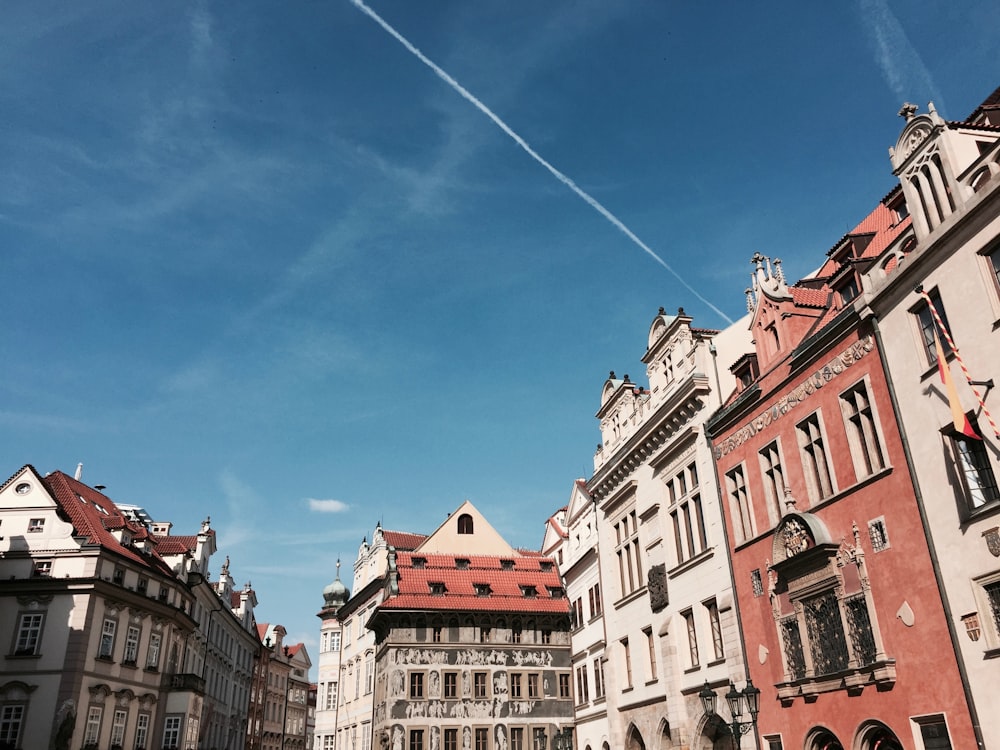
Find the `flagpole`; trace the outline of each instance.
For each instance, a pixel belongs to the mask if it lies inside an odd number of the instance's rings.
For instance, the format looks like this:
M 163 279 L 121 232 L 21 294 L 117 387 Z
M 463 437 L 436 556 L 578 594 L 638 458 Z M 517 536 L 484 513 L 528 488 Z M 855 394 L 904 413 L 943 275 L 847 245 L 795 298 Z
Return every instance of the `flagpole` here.
M 915 290 L 926 302 L 937 327 L 949 346 L 960 366 L 969 386 L 975 395 L 981 409 L 987 418 L 995 436 L 1000 440 L 1000 432 L 987 407 L 982 396 L 974 384 L 975 383 L 970 374 L 951 335 L 940 316 L 929 294 L 919 285 Z

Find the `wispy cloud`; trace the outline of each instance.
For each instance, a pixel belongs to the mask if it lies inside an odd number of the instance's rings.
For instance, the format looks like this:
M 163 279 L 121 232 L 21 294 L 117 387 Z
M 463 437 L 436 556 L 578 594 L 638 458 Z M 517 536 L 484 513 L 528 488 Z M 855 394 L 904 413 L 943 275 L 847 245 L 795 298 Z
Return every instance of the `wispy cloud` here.
M 887 0 L 859 0 L 861 23 L 867 34 L 872 45 L 876 63 L 881 71 L 886 83 L 900 104 L 906 100 L 926 96 L 935 102 L 939 109 L 945 108 L 943 99 L 933 82 L 930 72 L 909 39 L 899 19 L 892 10 Z
M 349 505 L 339 500 L 333 499 L 318 499 L 310 498 L 307 500 L 309 509 L 314 512 L 327 513 L 341 513 L 349 510 Z
M 637 246 L 667 271 L 696 298 L 730 324 L 734 321 L 704 296 L 659 255 L 644 242 L 620 219 L 573 180 L 546 160 L 502 119 L 454 78 L 425 55 L 414 45 L 361 0 L 351 0 L 353 4 L 373 20 L 423 64 L 429 68 L 444 82 L 463 98 L 485 115 L 527 154 L 608 221 Z

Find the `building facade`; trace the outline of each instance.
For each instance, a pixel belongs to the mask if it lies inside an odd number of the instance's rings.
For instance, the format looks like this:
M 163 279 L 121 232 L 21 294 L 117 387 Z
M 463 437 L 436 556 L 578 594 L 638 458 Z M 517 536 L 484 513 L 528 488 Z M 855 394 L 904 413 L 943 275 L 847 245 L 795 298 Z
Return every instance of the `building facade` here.
M 976 740 L 942 604 L 884 368 L 884 353 L 858 296 L 863 272 L 907 231 L 910 219 L 894 208 L 892 192 L 864 220 L 831 248 L 821 270 L 793 285 L 786 284 L 779 262 L 755 254 L 748 300 L 755 349 L 734 365 L 739 392 L 709 423 L 723 505 L 750 676 L 760 695 L 760 713 L 754 730 L 762 747 L 811 750 L 976 747 Z
M 0 744 L 15 748 L 206 748 L 205 726 L 214 727 L 213 716 L 226 709 L 225 728 L 244 711 L 248 643 L 226 644 L 219 630 L 210 630 L 208 611 L 227 608 L 205 582 L 210 557 L 215 551 L 215 535 L 207 519 L 195 536 L 170 536 L 170 523 L 151 523 L 145 513 L 117 507 L 106 495 L 59 471 L 41 477 L 31 466 L 25 466 L 0 487 L 0 637 L 10 644 L 0 678 Z M 215 703 L 217 693 L 206 689 L 205 668 L 223 655 L 244 666 L 224 676 L 230 694 L 225 703 Z
M 425 539 L 424 535 L 382 529 L 380 522 L 374 529 L 371 542 L 365 537 L 360 545 L 353 569 L 354 594 L 340 581 L 340 564 L 338 560 L 336 579 L 323 590 L 324 603 L 319 615 L 321 622 L 315 738 L 318 750 L 346 749 L 369 750 L 372 746 L 372 719 L 374 707 L 375 634 L 366 626 L 382 599 L 390 551 L 411 551 Z
M 696 328 L 682 309 L 670 316 L 661 308 L 650 324 L 643 361 L 649 383 L 648 388 L 612 374 L 603 385 L 598 417 L 602 438 L 594 458 L 594 474 L 584 485 L 575 487 L 564 520 L 566 533 L 561 545 L 563 574 L 575 614 L 573 640 L 579 744 L 580 748 L 712 747 L 719 735 L 714 718 L 702 715 L 698 694 L 705 684 L 722 685 L 744 676 L 744 660 L 740 642 L 711 455 L 702 430 L 703 423 L 734 385 L 733 374 L 719 371 L 717 358 L 734 359 L 748 349 L 749 339 L 745 323 L 722 332 Z M 550 555 L 558 548 L 545 546 Z
M 924 115 L 911 105 L 902 108 L 905 124 L 891 154 L 891 165 L 901 184 L 892 195 L 895 208 L 911 217 L 904 233 L 882 252 L 865 277 L 866 313 L 874 317 L 888 368 L 900 420 L 905 432 L 925 524 L 931 540 L 938 581 L 947 610 L 952 645 L 958 651 L 983 748 L 1000 747 L 1000 717 L 994 709 L 1000 651 L 1000 505 L 998 448 L 1000 441 L 990 410 L 998 408 L 991 382 L 1000 370 L 1000 346 L 996 323 L 1000 316 L 1000 89 L 962 122 L 946 122 L 931 105 Z M 954 387 L 954 397 L 940 378 L 935 340 L 939 341 Z M 974 430 L 971 436 L 956 428 L 952 402 Z
M 568 604 L 554 559 L 512 549 L 468 500 L 411 553 L 390 551 L 383 598 L 369 623 L 376 640 L 376 659 L 373 731 L 376 746 L 393 750 L 536 750 L 556 747 L 572 734 L 573 710 Z

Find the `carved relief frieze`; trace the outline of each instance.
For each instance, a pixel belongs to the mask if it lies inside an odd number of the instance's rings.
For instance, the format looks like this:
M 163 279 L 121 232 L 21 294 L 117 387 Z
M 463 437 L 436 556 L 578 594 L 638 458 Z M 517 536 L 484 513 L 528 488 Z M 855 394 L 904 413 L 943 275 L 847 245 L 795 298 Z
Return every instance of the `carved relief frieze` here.
M 647 574 L 647 586 L 650 598 L 650 605 L 653 612 L 658 612 L 665 608 L 669 603 L 667 577 L 665 564 L 659 564 L 651 567 Z

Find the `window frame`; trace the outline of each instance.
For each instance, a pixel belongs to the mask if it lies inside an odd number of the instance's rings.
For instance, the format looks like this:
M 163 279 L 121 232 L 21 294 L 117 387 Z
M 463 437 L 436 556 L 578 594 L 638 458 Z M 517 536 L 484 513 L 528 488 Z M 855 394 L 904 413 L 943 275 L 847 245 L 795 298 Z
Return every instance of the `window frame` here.
M 983 439 L 976 440 L 957 432 L 950 422 L 941 431 L 947 442 L 952 458 L 953 467 L 961 484 L 963 495 L 961 507 L 963 519 L 1000 507 L 1000 486 L 991 460 Z M 982 435 L 974 413 L 965 414 L 977 434 Z M 975 488 L 969 483 L 971 473 L 983 478 L 978 481 Z M 982 502 L 976 503 L 976 493 L 982 493 L 983 497 Z
M 824 416 L 821 410 L 817 409 L 796 423 L 795 427 L 805 481 L 811 505 L 819 504 L 837 493 L 838 487 L 835 474 L 830 461 L 830 444 L 825 427 Z
M 46 617 L 46 611 L 23 611 L 18 613 L 17 626 L 14 632 L 11 647 L 11 655 L 17 657 L 36 657 L 40 655 Z M 37 624 L 29 624 L 29 620 L 34 621 L 37 617 Z
M 844 423 L 845 430 L 857 480 L 862 481 L 886 469 L 889 465 L 885 440 L 869 376 L 866 375 L 838 394 Z M 855 398 L 860 395 L 866 400 L 866 406 L 862 409 Z
M 725 472 L 726 491 L 735 539 L 737 546 L 756 537 L 756 521 L 754 515 L 752 498 L 749 484 L 747 480 L 747 470 L 745 462 L 740 462 Z

